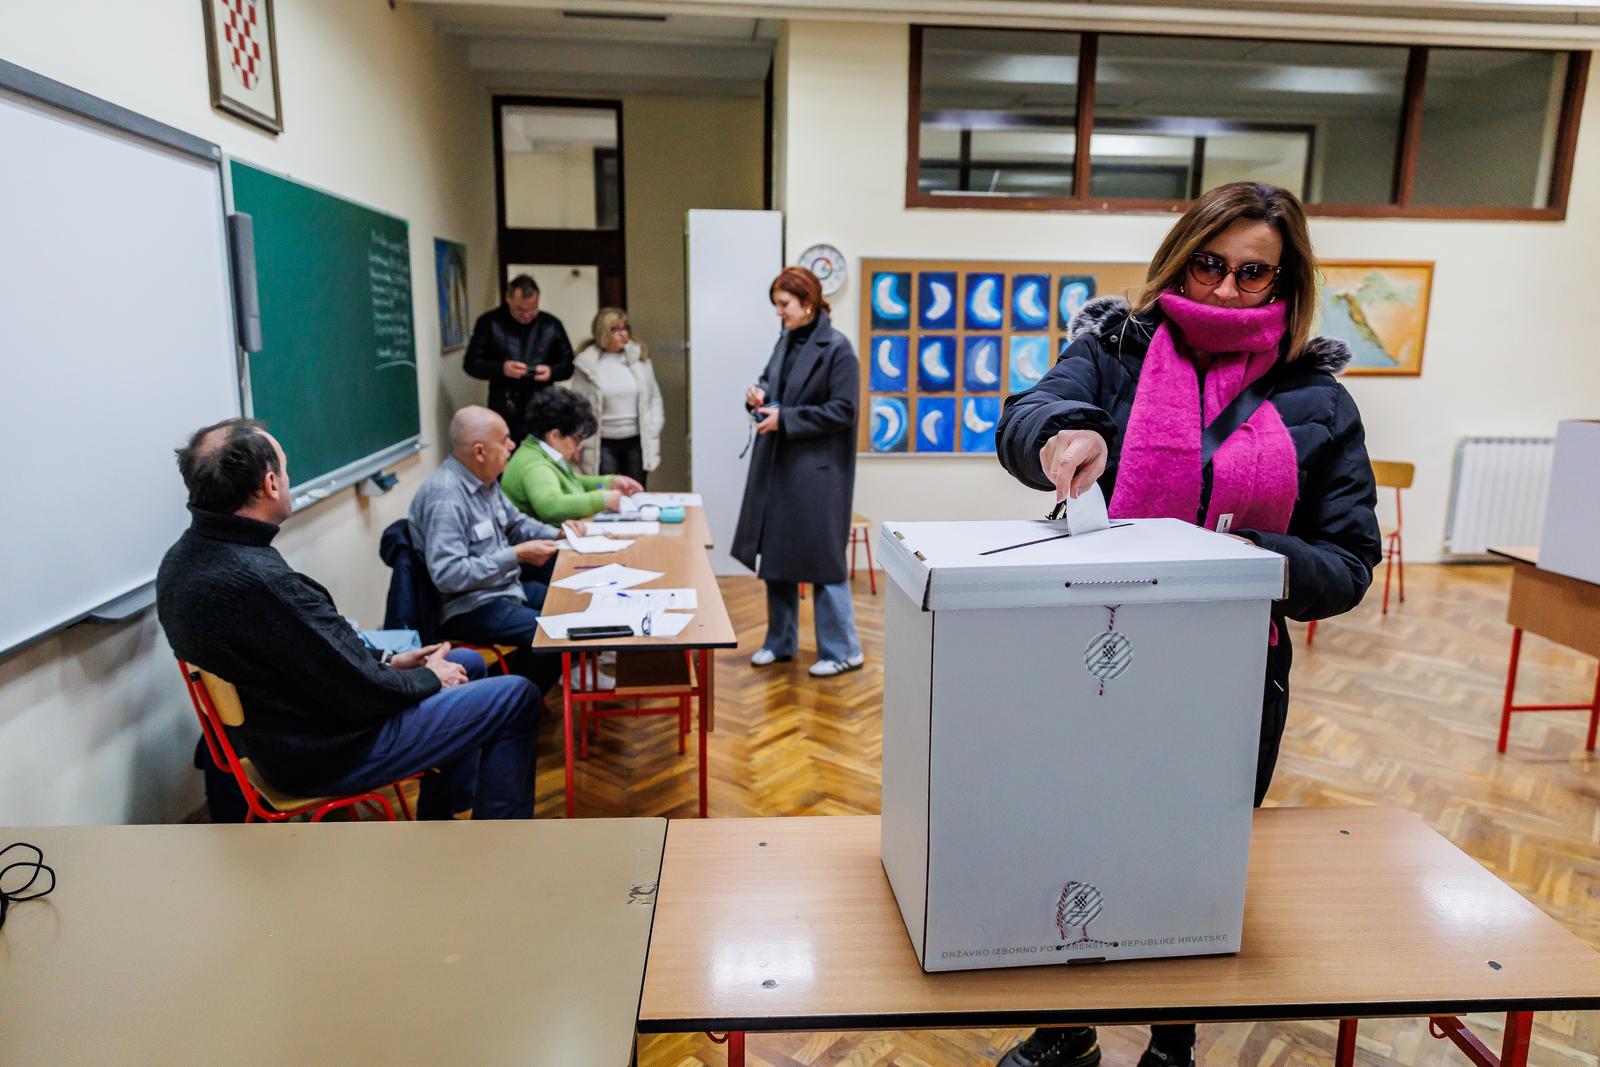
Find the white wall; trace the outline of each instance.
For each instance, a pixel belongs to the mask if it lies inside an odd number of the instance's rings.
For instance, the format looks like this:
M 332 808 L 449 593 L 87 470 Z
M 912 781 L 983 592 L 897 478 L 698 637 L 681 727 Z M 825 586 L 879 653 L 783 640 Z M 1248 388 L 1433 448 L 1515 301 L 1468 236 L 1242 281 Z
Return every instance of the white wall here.
M 201 7 L 192 0 L 143 0 L 135 5 L 93 0 L 15 0 L 0 6 L 0 57 L 222 145 L 225 151 L 409 219 L 425 454 L 400 466 L 401 486 L 385 498 L 368 502 L 349 489 L 292 518 L 277 543 L 292 564 L 326 584 L 345 613 L 380 623 L 388 575 L 375 552 L 384 525 L 403 514 L 417 485 L 438 460 L 444 425 L 458 401 L 481 396 L 482 386 L 463 379 L 459 354 L 440 359 L 433 259 L 435 235 L 467 243 L 473 314 L 491 306 L 494 292 L 492 147 L 488 101 L 457 52 L 405 5 L 392 12 L 385 0 L 281 0 L 275 5 L 285 131 L 278 138 L 211 111 Z M 163 821 L 183 817 L 200 802 L 199 776 L 189 765 L 198 728 L 153 611 L 125 625 L 81 625 L 0 661 L 0 824 Z M 85 472 L 62 472 L 62 492 L 88 492 Z M 70 381 L 63 368 L 63 393 L 39 401 L 60 404 Z M 49 501 L 13 502 L 9 506 L 49 507 Z M 107 536 L 114 536 L 115 516 L 107 516 Z
M 1408 559 L 1437 559 L 1442 543 L 1453 448 L 1459 436 L 1475 434 L 1552 434 L 1559 418 L 1600 415 L 1600 363 L 1586 322 L 1600 199 L 1600 145 L 1591 120 L 1581 134 L 1568 219 L 1559 224 L 1320 219 L 1313 222 L 1313 242 L 1323 258 L 1433 260 L 1437 263 L 1423 374 L 1415 379 L 1346 378 L 1363 412 L 1373 456 L 1417 463 L 1417 481 L 1407 500 Z M 1168 216 L 905 209 L 904 190 L 908 33 L 902 25 L 791 21 L 779 51 L 785 158 L 783 180 L 787 260 L 819 240 L 835 244 L 851 259 L 852 283 L 834 299 L 835 324 L 857 341 L 861 257 L 1146 261 L 1172 221 Z M 1049 501 L 1013 482 L 992 459 L 863 456 L 858 466 L 856 509 L 872 519 L 1042 515 Z M 1599 82 L 1589 92 L 1590 119 L 1600 108 Z

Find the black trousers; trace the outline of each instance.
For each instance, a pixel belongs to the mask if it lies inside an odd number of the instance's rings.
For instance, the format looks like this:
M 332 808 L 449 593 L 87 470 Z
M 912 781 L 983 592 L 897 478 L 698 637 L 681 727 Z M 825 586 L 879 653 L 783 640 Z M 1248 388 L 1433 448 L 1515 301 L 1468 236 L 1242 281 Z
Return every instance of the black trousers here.
M 601 439 L 599 473 L 603 475 L 620 474 L 633 478 L 642 485 L 646 485 L 647 477 L 644 466 L 641 438 L 636 435 L 628 438 Z

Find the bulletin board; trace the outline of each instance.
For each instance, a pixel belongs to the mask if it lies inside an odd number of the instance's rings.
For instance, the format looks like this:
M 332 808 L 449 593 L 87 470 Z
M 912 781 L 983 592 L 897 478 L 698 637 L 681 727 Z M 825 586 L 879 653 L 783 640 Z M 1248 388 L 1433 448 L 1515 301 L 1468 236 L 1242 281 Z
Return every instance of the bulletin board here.
M 1072 316 L 1088 300 L 1100 295 L 1123 295 L 1144 281 L 1147 265 L 1142 263 L 1063 263 L 864 259 L 862 263 L 860 409 L 867 413 L 858 430 L 859 453 L 993 455 L 996 429 L 1003 398 L 1035 384 L 1055 362 Z

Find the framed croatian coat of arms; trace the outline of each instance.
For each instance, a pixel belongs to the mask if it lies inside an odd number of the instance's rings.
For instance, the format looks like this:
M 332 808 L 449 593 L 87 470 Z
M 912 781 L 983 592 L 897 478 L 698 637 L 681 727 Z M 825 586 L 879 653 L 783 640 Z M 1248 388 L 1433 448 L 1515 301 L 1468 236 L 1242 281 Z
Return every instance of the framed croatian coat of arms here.
M 206 32 L 209 80 L 212 106 L 275 133 L 281 132 L 283 128 L 275 38 L 273 0 L 202 0 Z

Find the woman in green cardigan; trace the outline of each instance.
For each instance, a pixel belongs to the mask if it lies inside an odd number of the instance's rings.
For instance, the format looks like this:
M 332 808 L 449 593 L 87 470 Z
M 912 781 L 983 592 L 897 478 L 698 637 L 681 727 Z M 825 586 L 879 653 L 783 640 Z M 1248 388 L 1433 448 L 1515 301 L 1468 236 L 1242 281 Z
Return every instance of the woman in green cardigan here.
M 502 490 L 518 509 L 551 525 L 589 517 L 601 511 L 618 511 L 621 498 L 642 491 L 639 481 L 624 475 L 592 476 L 579 474 L 575 466 L 584 440 L 596 432 L 597 423 L 588 401 L 564 388 L 554 387 L 537 391 L 528 403 L 525 416 L 528 434 L 511 459 L 502 477 Z

